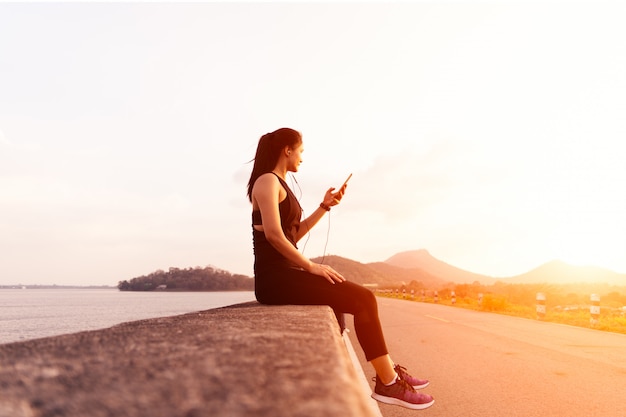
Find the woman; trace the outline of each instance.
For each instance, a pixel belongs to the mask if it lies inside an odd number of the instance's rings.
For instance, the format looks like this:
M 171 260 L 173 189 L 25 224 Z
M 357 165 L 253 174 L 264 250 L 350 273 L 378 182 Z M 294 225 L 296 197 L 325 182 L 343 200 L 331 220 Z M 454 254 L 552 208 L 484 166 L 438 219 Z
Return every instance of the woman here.
M 431 396 L 415 391 L 427 386 L 429 381 L 416 379 L 408 374 L 404 368 L 393 363 L 388 353 L 379 319 L 376 298 L 368 289 L 348 281 L 330 266 L 312 262 L 298 251 L 297 243 L 331 208 L 340 202 L 345 192 L 346 183 L 337 192 L 333 187 L 327 190 L 319 207 L 305 219 L 301 220 L 303 212 L 296 197 L 285 182 L 287 172 L 297 172 L 302 161 L 303 145 L 300 133 L 290 128 L 282 128 L 260 137 L 247 192 L 252 208 L 253 240 L 254 250 L 255 296 L 260 303 L 275 305 L 329 305 L 337 314 L 344 313 L 353 314 L 356 335 L 368 361 L 372 364 L 376 372 L 376 384 L 372 397 L 382 402 L 399 405 L 413 409 L 424 409 L 435 403 Z

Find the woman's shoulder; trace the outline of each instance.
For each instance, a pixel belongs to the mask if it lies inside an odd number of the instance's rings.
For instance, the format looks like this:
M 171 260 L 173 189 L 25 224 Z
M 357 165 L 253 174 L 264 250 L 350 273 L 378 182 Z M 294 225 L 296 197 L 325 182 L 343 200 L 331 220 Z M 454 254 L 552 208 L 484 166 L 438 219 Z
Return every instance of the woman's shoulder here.
M 277 176 L 271 173 L 265 173 L 258 177 L 254 184 L 252 191 L 253 206 L 261 199 L 265 199 L 270 198 L 275 199 L 271 196 L 275 196 L 278 195 L 280 199 L 280 196 L 286 191 L 283 191 L 284 188 L 281 184 Z
M 278 178 L 275 174 L 269 172 L 263 174 L 258 177 L 254 184 L 254 188 L 266 188 L 274 189 L 280 187 L 280 182 Z
M 274 183 L 278 183 L 280 182 L 278 176 L 273 173 L 274 172 L 268 172 L 263 174 L 262 174 L 258 177 L 257 181 L 262 180 L 260 181 Z

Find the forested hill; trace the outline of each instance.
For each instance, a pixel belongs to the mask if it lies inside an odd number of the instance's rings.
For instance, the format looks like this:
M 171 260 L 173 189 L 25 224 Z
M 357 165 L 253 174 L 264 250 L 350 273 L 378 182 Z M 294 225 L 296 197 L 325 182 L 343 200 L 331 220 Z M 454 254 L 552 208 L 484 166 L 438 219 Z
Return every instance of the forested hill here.
M 214 268 L 209 266 L 204 268 L 197 267 L 184 269 L 174 268 L 169 268 L 169 271 L 158 270 L 150 274 L 118 282 L 118 289 L 122 291 L 151 291 L 155 290 L 176 291 L 250 291 L 254 290 L 254 280 L 250 277 L 238 274 L 231 274 L 230 272 Z
M 381 287 L 391 287 L 414 284 L 413 286 L 440 287 L 446 284 L 446 281 L 440 277 L 429 273 L 419 268 L 405 268 L 399 267 L 382 262 L 378 262 L 365 264 L 341 257 L 333 255 L 311 259 L 315 262 L 327 264 L 339 272 L 348 280 L 363 285 L 377 285 Z

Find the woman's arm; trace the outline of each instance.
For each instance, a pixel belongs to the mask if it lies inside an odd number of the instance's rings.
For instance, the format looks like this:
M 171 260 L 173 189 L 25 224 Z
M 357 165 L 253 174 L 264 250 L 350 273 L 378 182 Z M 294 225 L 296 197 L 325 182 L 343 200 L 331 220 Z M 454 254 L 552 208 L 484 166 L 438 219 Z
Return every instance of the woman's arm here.
M 286 258 L 296 265 L 311 273 L 322 276 L 332 283 L 346 281 L 343 277 L 329 266 L 314 263 L 302 255 L 285 236 L 281 226 L 280 218 L 279 205 L 282 190 L 284 191 L 277 178 L 273 175 L 262 175 L 255 182 L 252 192 L 252 197 L 261 212 L 261 216 L 263 220 L 263 231 L 268 242 Z

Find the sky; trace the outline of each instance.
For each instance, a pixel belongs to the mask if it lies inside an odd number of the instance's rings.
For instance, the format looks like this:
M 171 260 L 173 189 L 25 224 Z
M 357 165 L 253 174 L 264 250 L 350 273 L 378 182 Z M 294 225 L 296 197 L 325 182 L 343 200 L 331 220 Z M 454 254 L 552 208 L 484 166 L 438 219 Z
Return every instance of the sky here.
M 307 214 L 315 210 L 328 187 L 337 187 L 353 172 L 345 197 L 298 246 L 305 256 L 339 255 L 362 263 L 383 261 L 399 252 L 426 248 L 436 258 L 469 271 L 497 277 L 517 276 L 555 258 L 577 265 L 596 265 L 626 274 L 626 116 L 626 2 L 506 1 L 426 2 L 200 3 L 0 3 L 0 284 L 110 285 L 161 269 L 212 266 L 236 274 L 253 275 L 250 206 L 245 193 L 259 137 L 280 127 L 292 127 L 303 134 L 304 150 L 300 171 L 288 179 Z

